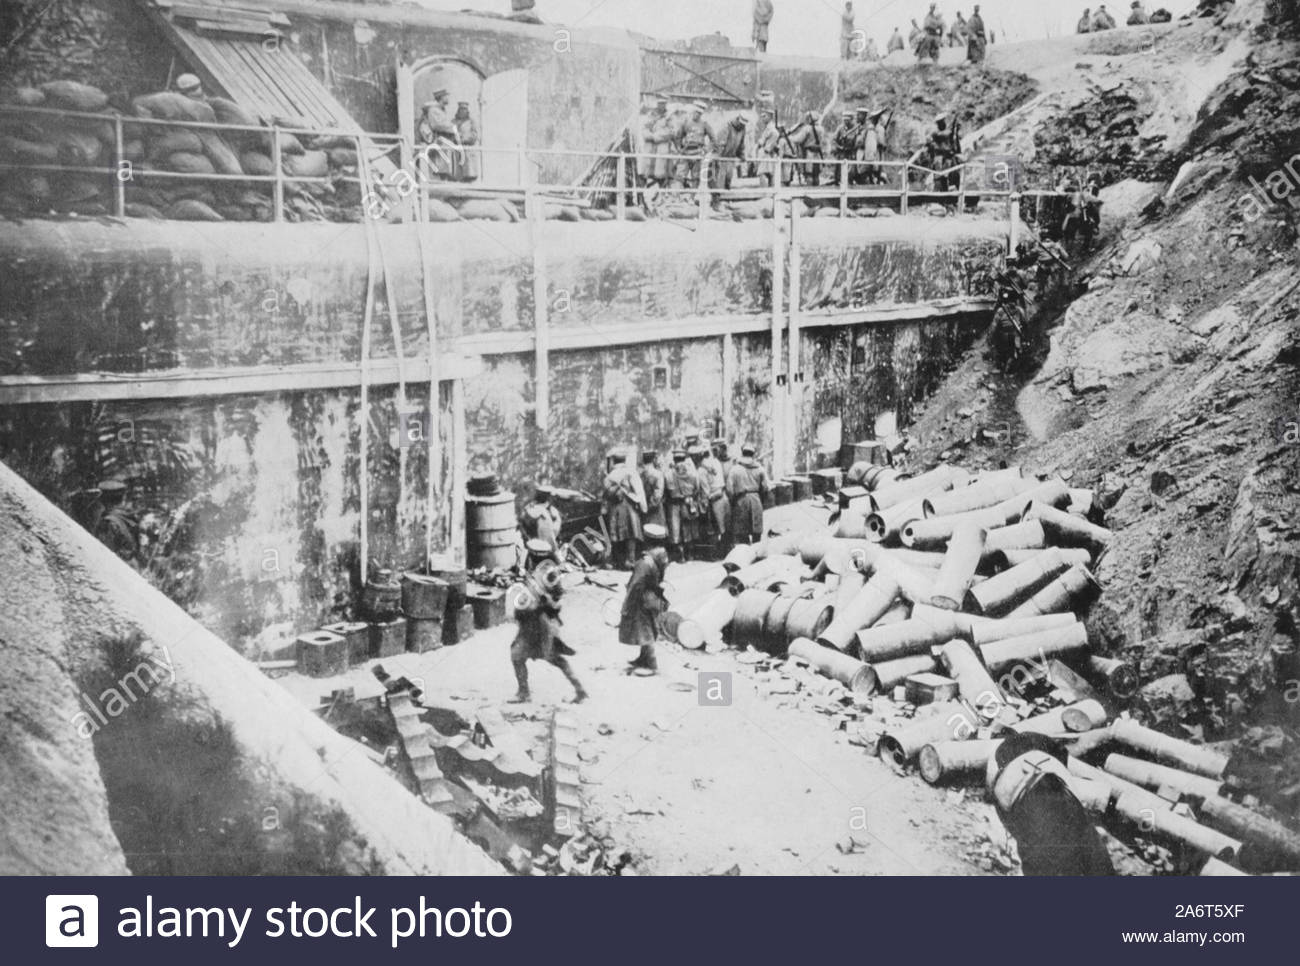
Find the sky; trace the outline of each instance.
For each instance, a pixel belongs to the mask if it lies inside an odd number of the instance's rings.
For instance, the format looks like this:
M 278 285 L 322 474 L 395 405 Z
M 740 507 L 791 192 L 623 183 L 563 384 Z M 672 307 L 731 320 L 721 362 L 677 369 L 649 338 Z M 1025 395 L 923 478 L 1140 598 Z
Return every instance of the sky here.
M 537 0 L 536 10 L 544 20 L 573 26 L 619 27 L 665 39 L 680 39 L 721 31 L 737 45 L 748 46 L 751 32 L 751 0 Z M 774 0 L 776 12 L 771 29 L 770 54 L 837 56 L 843 0 Z M 999 40 L 1030 40 L 1071 32 L 1084 7 L 1097 5 L 1087 0 L 981 0 L 981 13 L 989 29 L 997 32 Z M 906 34 L 911 18 L 922 19 L 928 8 L 928 0 L 854 0 L 858 26 L 882 44 L 896 25 Z M 472 10 L 509 13 L 511 0 L 417 0 L 422 6 L 438 10 Z M 1149 12 L 1163 5 L 1177 17 L 1195 6 L 1195 0 L 1145 0 Z M 968 17 L 972 2 L 939 2 L 939 9 L 949 23 L 958 10 Z M 1106 5 L 1121 23 L 1126 19 L 1130 0 L 1116 0 Z

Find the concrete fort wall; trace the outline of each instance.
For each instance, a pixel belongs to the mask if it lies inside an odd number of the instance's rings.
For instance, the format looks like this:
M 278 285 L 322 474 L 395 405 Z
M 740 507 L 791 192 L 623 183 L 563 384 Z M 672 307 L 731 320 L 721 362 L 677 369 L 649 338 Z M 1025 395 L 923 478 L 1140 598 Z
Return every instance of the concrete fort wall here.
M 795 232 L 797 255 L 770 222 L 707 222 L 695 229 L 657 223 L 460 224 L 380 227 L 368 242 L 365 226 L 147 223 L 31 222 L 0 235 L 0 458 L 81 520 L 88 495 L 104 478 L 124 480 L 136 517 L 154 516 L 159 533 L 132 548 L 141 569 L 167 562 L 168 589 L 216 634 L 243 642 L 274 625 L 312 626 L 347 609 L 358 586 L 361 427 L 367 424 L 370 560 L 405 567 L 421 559 L 428 530 L 435 548 L 458 546 L 451 506 L 465 476 L 452 468 L 498 472 L 506 486 L 525 493 L 537 479 L 594 492 L 611 444 L 666 448 L 690 428 L 754 440 L 769 461 L 787 408 L 794 465 L 809 466 L 812 428 L 829 414 L 844 417 L 846 441 L 869 436 L 875 415 L 894 410 L 906 424 L 911 410 L 987 319 L 989 274 L 1005 248 L 1005 223 L 973 218 L 802 219 Z M 792 258 L 798 260 L 797 369 L 787 387 L 774 381 L 771 350 L 773 261 L 779 250 L 788 296 Z M 437 446 L 398 447 L 399 411 L 430 411 L 429 305 L 434 310 Z M 369 314 L 368 420 L 361 412 L 361 359 Z M 782 305 L 778 370 L 787 368 L 790 304 Z M 547 371 L 545 399 L 537 391 L 539 364 Z

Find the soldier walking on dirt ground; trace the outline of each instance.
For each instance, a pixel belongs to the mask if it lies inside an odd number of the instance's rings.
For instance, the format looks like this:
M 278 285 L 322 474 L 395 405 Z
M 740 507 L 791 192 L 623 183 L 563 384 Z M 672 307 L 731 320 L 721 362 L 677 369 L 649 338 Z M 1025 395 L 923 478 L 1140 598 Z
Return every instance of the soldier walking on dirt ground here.
M 517 633 L 511 647 L 511 659 L 519 690 L 511 703 L 525 703 L 531 700 L 527 662 L 531 660 L 543 660 L 557 667 L 574 688 L 573 704 L 584 702 L 589 696 L 567 660 L 576 653 L 559 638 L 558 627 L 561 623 L 559 600 L 563 593 L 559 568 L 547 560 L 512 590 L 510 601 L 517 624 Z
M 668 609 L 662 584 L 668 565 L 668 554 L 662 543 L 668 535 L 664 528 L 652 524 L 645 527 L 645 536 L 651 545 L 636 564 L 629 580 L 619 626 L 619 640 L 621 644 L 640 648 L 639 655 L 629 665 L 629 672 L 641 676 L 652 676 L 658 669 L 654 643 L 660 636 L 662 614 Z

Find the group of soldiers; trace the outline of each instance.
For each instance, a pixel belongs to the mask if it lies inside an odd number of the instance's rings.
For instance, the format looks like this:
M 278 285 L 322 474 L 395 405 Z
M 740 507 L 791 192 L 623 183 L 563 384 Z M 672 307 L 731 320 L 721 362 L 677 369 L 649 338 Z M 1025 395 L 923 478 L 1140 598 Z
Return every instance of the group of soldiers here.
M 966 19 L 959 11 L 952 25 L 948 25 L 939 11 L 937 3 L 931 3 L 928 12 L 920 24 L 913 18 L 907 44 L 920 62 L 930 61 L 937 64 L 946 39 L 948 47 L 966 46 L 967 61 L 973 64 L 983 64 L 991 37 L 985 25 L 979 4 L 974 5 L 972 15 Z M 897 28 L 887 44 L 887 55 L 904 48 L 904 41 Z
M 425 147 L 424 156 L 429 166 L 428 176 L 434 179 L 458 181 L 475 181 L 481 176 L 481 168 L 478 147 L 480 140 L 478 126 L 471 114 L 469 102 L 460 101 L 454 114 L 450 111 L 450 91 L 442 87 L 433 93 L 432 99 L 423 105 L 416 132 L 418 143 Z
M 693 546 L 708 545 L 712 555 L 723 556 L 735 545 L 753 543 L 762 539 L 764 506 L 770 487 L 768 475 L 756 458 L 754 446 L 743 444 L 739 458 L 731 458 L 727 442 L 719 440 L 708 446 L 694 439 L 685 446 L 671 451 L 671 465 L 661 469 L 659 452 L 644 451 L 639 470 L 629 465 L 625 452 L 611 454 L 611 466 L 602 484 L 613 565 L 632 570 L 640 544 L 662 532 L 667 557 L 683 562 L 691 555 Z
M 613 452 L 602 486 L 613 565 L 631 571 L 619 622 L 619 642 L 638 649 L 627 671 L 642 677 L 658 673 L 655 645 L 668 604 L 663 583 L 671 559 L 684 562 L 698 541 L 709 543 L 714 556 L 727 553 L 734 544 L 758 542 L 763 536 L 764 503 L 770 490 L 769 476 L 756 458 L 753 445 L 742 445 L 740 458 L 730 459 L 726 441 L 718 440 L 708 447 L 694 436 L 672 454 L 672 466 L 666 471 L 660 468 L 658 451 L 644 451 L 639 470 L 629 465 L 626 452 Z M 553 502 L 554 490 L 540 485 L 518 521 L 528 549 L 528 564 L 509 601 L 518 627 L 510 653 L 518 688 L 516 703 L 531 700 L 527 662 L 540 659 L 557 667 L 573 687 L 575 704 L 586 700 L 587 692 L 567 659 L 575 652 L 561 639 L 560 515 Z
M 1103 4 L 1094 12 L 1086 7 L 1076 27 L 1076 32 L 1081 34 L 1099 32 L 1118 28 L 1117 22 Z M 1130 13 L 1126 21 L 1126 26 L 1138 26 L 1154 23 L 1164 23 L 1172 20 L 1172 14 L 1166 8 L 1159 8 L 1154 13 L 1148 14 L 1140 0 L 1131 0 Z

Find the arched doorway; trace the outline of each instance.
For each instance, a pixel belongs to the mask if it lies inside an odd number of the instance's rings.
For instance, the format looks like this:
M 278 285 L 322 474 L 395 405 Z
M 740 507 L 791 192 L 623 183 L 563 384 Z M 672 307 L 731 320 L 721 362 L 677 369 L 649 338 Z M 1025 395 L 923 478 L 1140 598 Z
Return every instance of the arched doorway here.
M 520 162 L 519 153 L 527 144 L 528 114 L 528 70 L 513 70 L 487 77 L 475 63 L 452 57 L 433 56 L 417 60 L 408 65 L 399 65 L 398 76 L 399 111 L 402 135 L 414 142 L 416 126 L 424 104 L 442 87 L 449 91 L 452 111 L 462 102 L 466 103 L 479 131 L 481 182 L 494 185 L 520 185 L 532 181 L 533 166 Z

